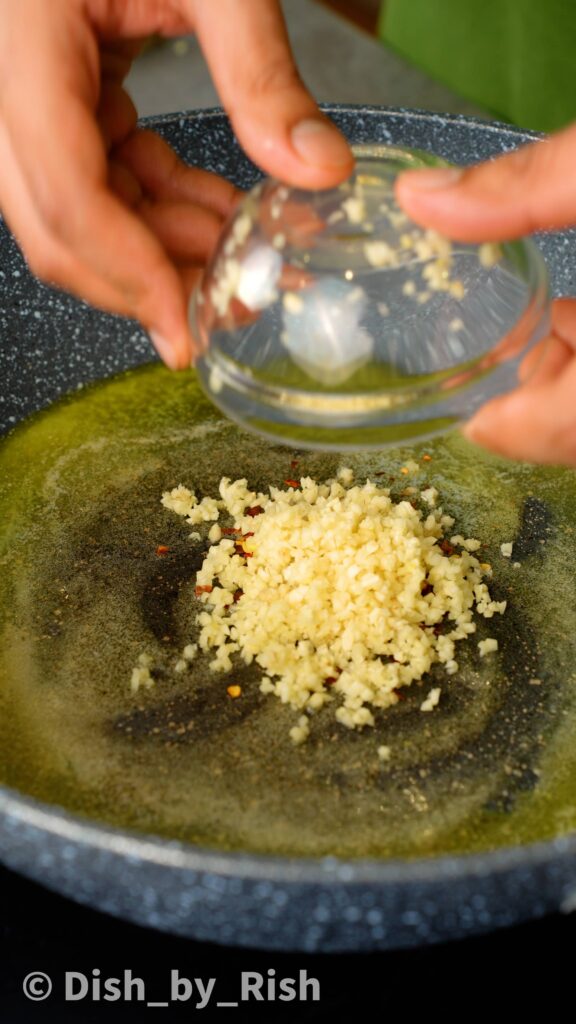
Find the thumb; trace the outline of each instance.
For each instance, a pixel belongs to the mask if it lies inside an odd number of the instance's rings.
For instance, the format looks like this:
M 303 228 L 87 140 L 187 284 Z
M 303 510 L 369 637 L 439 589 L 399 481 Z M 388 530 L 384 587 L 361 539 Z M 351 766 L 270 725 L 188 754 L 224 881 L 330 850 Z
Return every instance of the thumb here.
M 564 227 L 576 223 L 576 178 L 573 173 L 576 160 L 576 124 L 548 139 L 528 145 L 496 159 L 468 168 L 442 168 L 406 172 L 397 181 L 397 198 L 404 210 L 417 222 L 439 231 L 455 240 L 473 242 L 506 240 L 536 231 Z
M 323 115 L 300 79 L 291 50 L 280 6 L 278 0 L 220 0 L 216 3 L 207 3 L 203 0 L 180 0 L 193 13 L 197 34 L 221 99 L 232 121 L 235 131 L 250 157 L 268 172 L 293 185 L 308 188 L 326 188 L 337 184 L 350 175 L 353 168 L 353 156 L 344 138 L 328 118 Z

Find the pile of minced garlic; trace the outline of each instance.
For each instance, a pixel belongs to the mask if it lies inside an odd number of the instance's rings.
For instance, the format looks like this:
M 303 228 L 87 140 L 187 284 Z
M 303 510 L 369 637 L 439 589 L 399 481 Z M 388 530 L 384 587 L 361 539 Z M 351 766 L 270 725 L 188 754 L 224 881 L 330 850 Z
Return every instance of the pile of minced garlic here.
M 193 525 L 213 521 L 208 534 L 211 544 L 196 580 L 196 596 L 204 607 L 198 615 L 200 650 L 215 652 L 210 669 L 231 673 L 234 655 L 248 665 L 255 661 L 263 672 L 259 688 L 300 710 L 300 717 L 290 736 L 301 743 L 309 733 L 306 712 L 314 712 L 328 702 L 336 703 L 335 718 L 346 727 L 374 725 L 373 708 L 387 708 L 398 701 L 397 689 L 421 679 L 435 663 L 442 663 L 448 676 L 457 673 L 456 644 L 475 632 L 474 611 L 488 619 L 505 610 L 506 602 L 492 602 L 484 577 L 491 568 L 480 563 L 474 554 L 481 541 L 445 534 L 455 523 L 437 504 L 438 492 L 431 486 L 420 492 L 410 487 L 411 500 L 394 501 L 388 490 L 370 481 L 355 486 L 351 469 L 341 469 L 337 479 L 319 483 L 306 476 L 284 489 L 270 487 L 269 494 L 251 492 L 245 479 L 220 481 L 220 498 L 198 498 L 183 485 L 163 494 L 162 504 Z M 496 639 L 479 642 L 481 656 L 498 648 Z M 438 702 L 438 688 L 420 706 L 430 712 Z M 218 521 L 224 512 L 234 523 L 222 528 Z

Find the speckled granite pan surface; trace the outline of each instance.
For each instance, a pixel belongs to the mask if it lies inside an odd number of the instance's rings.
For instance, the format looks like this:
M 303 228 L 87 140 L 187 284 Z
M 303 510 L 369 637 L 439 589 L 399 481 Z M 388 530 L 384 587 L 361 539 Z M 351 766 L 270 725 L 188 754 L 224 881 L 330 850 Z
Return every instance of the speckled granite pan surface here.
M 86 904 L 150 925 L 205 940 L 289 949 L 362 949 L 412 945 L 486 930 L 545 913 L 571 901 L 576 884 L 576 841 L 569 835 L 551 842 L 468 855 L 385 860 L 326 855 L 326 849 L 317 857 L 261 852 L 232 852 L 224 841 L 213 849 L 162 836 L 162 829 L 140 828 L 147 836 L 64 812 L 8 789 L 0 790 L 0 854 L 7 864 Z M 5 228 L 0 234 L 0 429 L 5 433 L 30 413 L 46 408 L 59 396 L 150 361 L 154 353 L 138 325 L 99 313 L 34 281 Z M 329 112 L 354 142 L 382 141 L 427 149 L 458 163 L 477 161 L 519 145 L 530 137 L 507 127 L 458 117 L 382 109 L 329 107 Z M 247 188 L 259 174 L 240 151 L 224 116 L 217 110 L 158 118 L 150 123 L 190 162 L 218 172 Z M 556 294 L 576 294 L 576 241 L 573 231 L 541 239 Z M 514 800 L 537 786 L 530 744 L 537 741 L 538 708 L 546 702 L 533 699 L 522 708 L 533 724 L 525 730 L 527 764 L 514 766 L 517 782 L 510 786 Z M 534 501 L 525 505 L 520 533 L 528 559 L 548 528 L 547 509 Z M 344 778 L 341 796 L 350 829 L 349 795 Z M 20 790 L 38 795 L 44 783 L 38 778 Z M 64 794 L 59 802 L 75 810 L 75 802 Z M 331 800 L 341 784 L 331 776 Z M 502 803 L 496 811 L 504 815 L 510 809 Z M 107 815 L 95 811 L 94 818 L 101 821 Z M 218 452 L 212 470 L 219 471 Z M 123 795 L 110 794 L 121 805 Z M 513 728 L 508 741 L 516 742 Z

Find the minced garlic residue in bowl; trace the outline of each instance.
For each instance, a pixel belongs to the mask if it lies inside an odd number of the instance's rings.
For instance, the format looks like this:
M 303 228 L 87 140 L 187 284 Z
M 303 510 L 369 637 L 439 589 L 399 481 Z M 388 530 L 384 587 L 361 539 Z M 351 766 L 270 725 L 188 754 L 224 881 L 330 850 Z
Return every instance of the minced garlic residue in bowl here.
M 221 479 L 218 499 L 197 497 L 183 485 L 163 494 L 162 503 L 192 525 L 214 521 L 208 536 L 212 542 L 196 580 L 196 596 L 204 607 L 198 616 L 200 649 L 215 652 L 209 667 L 214 671 L 231 672 L 234 657 L 262 668 L 261 691 L 275 695 L 302 713 L 292 739 L 302 743 L 308 731 L 302 712 L 314 712 L 328 702 L 334 702 L 336 719 L 347 727 L 374 725 L 373 708 L 386 708 L 398 702 L 397 690 L 420 679 L 436 663 L 441 663 L 449 676 L 457 672 L 456 645 L 475 632 L 474 611 L 487 618 L 505 611 L 506 602 L 493 602 L 483 577 L 489 570 L 473 554 L 481 542 L 461 536 L 445 537 L 455 521 L 437 506 L 438 493 L 431 486 L 420 494 L 413 487 L 412 500 L 394 501 L 387 490 L 368 480 L 363 486 L 352 485 L 352 470 L 343 469 L 336 480 L 319 483 L 308 477 L 288 482 L 286 489 L 271 487 L 268 494 L 251 492 L 245 480 Z M 422 708 L 429 711 L 438 703 L 439 693 L 432 691 Z M 222 527 L 215 522 L 226 512 L 234 524 Z

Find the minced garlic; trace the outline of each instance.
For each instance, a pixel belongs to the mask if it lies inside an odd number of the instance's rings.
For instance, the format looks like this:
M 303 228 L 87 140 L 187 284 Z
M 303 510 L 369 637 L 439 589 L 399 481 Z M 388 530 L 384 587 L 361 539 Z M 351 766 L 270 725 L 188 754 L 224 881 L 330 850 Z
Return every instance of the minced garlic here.
M 479 249 L 479 263 L 485 268 L 490 268 L 497 264 L 502 259 L 502 251 L 500 245 L 498 243 L 488 242 L 482 244 Z
M 488 638 L 484 640 L 481 640 L 478 644 L 480 655 L 482 657 L 489 653 L 495 652 L 498 648 L 498 643 L 497 639 L 493 638 Z
M 131 674 L 130 687 L 132 693 L 137 693 L 141 688 L 148 689 L 154 687 L 154 679 L 151 673 L 150 669 L 152 665 L 152 659 L 147 653 L 141 653 L 138 658 L 138 663 L 133 669 Z
M 431 712 L 438 704 L 440 699 L 441 691 L 441 687 L 436 687 L 431 690 L 426 698 L 420 706 L 420 710 L 423 712 Z
M 422 511 L 407 501 L 394 502 L 388 490 L 370 482 L 352 486 L 353 473 L 345 467 L 334 480 L 319 484 L 308 476 L 286 489 L 271 487 L 268 494 L 251 492 L 245 480 L 220 480 L 220 499 L 205 498 L 199 503 L 194 494 L 181 486 L 163 495 L 162 504 L 194 523 L 202 506 L 217 520 L 223 511 L 233 518 L 234 525 L 222 531 L 222 538 L 211 546 L 196 579 L 196 594 L 203 607 L 198 616 L 200 650 L 215 652 L 209 667 L 214 671 L 232 671 L 232 657 L 262 668 L 261 690 L 302 711 L 314 712 L 327 703 L 336 702 L 335 719 L 351 728 L 374 724 L 373 710 L 397 703 L 397 689 L 419 680 L 438 662 L 450 676 L 457 671 L 456 644 L 476 631 L 473 610 L 487 618 L 504 613 L 506 602 L 492 602 L 480 563 L 471 552 L 480 542 L 457 536 L 461 551 L 447 543 L 443 527 L 454 523 L 436 504 L 438 493 L 430 487 L 420 495 L 429 506 Z M 304 716 L 290 734 L 297 744 L 307 737 L 308 719 Z M 421 710 L 432 710 L 440 696 L 432 689 Z M 481 655 L 497 646 L 495 639 L 479 643 Z

